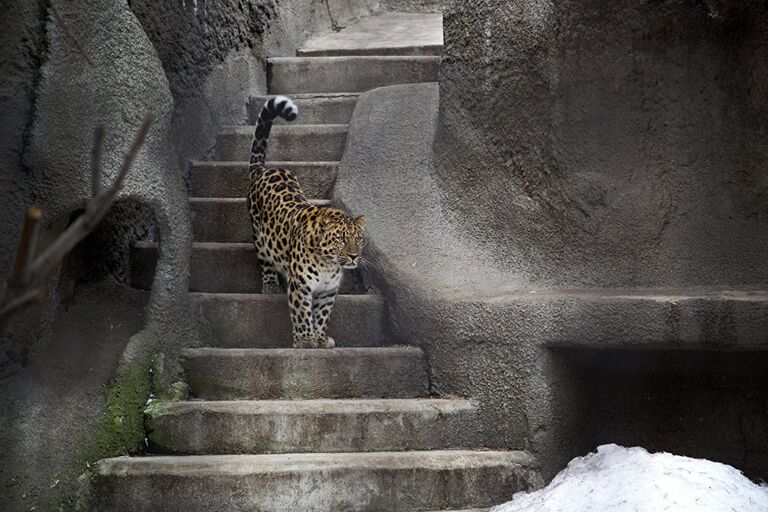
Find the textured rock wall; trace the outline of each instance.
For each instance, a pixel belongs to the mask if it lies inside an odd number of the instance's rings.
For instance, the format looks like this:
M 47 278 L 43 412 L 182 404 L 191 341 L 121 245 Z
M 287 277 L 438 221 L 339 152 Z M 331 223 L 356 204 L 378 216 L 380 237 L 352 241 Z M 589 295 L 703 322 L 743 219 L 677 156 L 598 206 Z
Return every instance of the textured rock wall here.
M 492 246 L 490 254 L 518 283 L 548 286 L 654 286 L 759 285 L 768 279 L 768 211 L 765 199 L 768 194 L 766 118 L 766 64 L 755 56 L 763 54 L 768 20 L 763 2 L 718 2 L 713 12 L 714 2 L 552 1 L 455 0 L 446 6 L 444 16 L 445 48 L 441 71 L 439 152 L 441 161 L 439 182 L 461 213 L 465 227 L 477 242 Z

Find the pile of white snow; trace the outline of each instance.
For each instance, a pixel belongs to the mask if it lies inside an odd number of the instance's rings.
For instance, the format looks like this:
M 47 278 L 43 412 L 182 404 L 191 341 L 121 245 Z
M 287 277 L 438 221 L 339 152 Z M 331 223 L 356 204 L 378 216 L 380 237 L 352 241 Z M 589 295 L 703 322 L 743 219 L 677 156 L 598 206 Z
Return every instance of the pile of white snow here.
M 514 494 L 512 502 L 492 508 L 491 512 L 735 512 L 768 512 L 768 487 L 756 485 L 735 468 L 719 463 L 662 453 L 651 454 L 641 447 L 626 448 L 610 444 L 598 447 L 597 452 L 573 459 L 547 487 L 535 492 Z

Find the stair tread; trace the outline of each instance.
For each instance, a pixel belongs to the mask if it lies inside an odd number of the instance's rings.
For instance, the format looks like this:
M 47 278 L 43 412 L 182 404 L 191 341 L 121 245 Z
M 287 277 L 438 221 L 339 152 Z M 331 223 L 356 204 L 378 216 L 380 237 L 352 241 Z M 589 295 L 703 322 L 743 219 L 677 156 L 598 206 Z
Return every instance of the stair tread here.
M 423 411 L 444 413 L 459 410 L 470 410 L 474 407 L 469 399 L 435 398 L 376 399 L 322 399 L 300 400 L 202 400 L 171 402 L 162 403 L 158 412 L 162 414 L 182 414 L 190 412 L 204 412 L 224 414 L 284 414 L 305 415 L 358 414 L 372 412 L 394 413 Z
M 320 453 L 264 454 L 158 456 L 131 457 L 124 456 L 101 460 L 95 465 L 99 474 L 126 475 L 159 474 L 185 476 L 218 475 L 224 473 L 229 475 L 246 474 L 278 474 L 290 471 L 326 471 L 330 469 L 371 469 L 375 470 L 421 468 L 439 470 L 451 470 L 476 467 L 507 465 L 529 466 L 533 464 L 533 459 L 528 453 L 520 451 L 462 450 L 435 450 L 431 451 L 389 452 Z
M 249 301 L 254 302 L 285 302 L 285 297 L 281 294 L 236 293 L 218 292 L 190 292 L 190 295 L 194 298 L 201 300 Z M 345 299 L 357 302 L 378 303 L 383 305 L 384 299 L 380 295 L 372 294 L 340 294 L 339 296 Z
M 267 161 L 265 164 L 266 167 L 273 167 L 292 166 L 296 167 L 301 166 L 338 166 L 340 161 Z M 221 167 L 244 166 L 248 166 L 249 162 L 245 160 L 226 161 L 222 160 L 212 160 L 210 161 L 191 161 L 190 164 L 193 167 Z
M 244 197 L 189 197 L 189 201 L 192 203 L 227 203 L 238 204 L 245 203 L 247 199 Z M 332 200 L 326 199 L 309 199 L 310 203 L 317 206 L 324 206 L 330 204 Z
M 407 61 L 408 62 L 434 62 L 440 60 L 440 56 L 400 55 L 348 55 L 344 56 L 327 56 L 271 57 L 267 59 L 270 64 L 292 63 L 299 62 L 310 62 L 314 64 L 333 64 L 347 62 L 359 62 L 363 63 L 370 62 L 379 62 L 386 63 Z M 346 94 L 356 92 L 354 91 L 331 91 L 335 93 L 342 93 Z M 319 93 L 328 94 L 322 91 Z
M 293 124 L 273 125 L 271 130 L 271 134 L 279 134 L 283 133 L 287 134 L 303 132 L 324 133 L 344 133 L 348 131 L 349 124 Z M 244 133 L 253 134 L 255 127 L 254 125 L 229 125 L 227 126 L 222 126 L 219 133 L 222 134 L 242 134 Z M 293 164 L 297 163 L 292 161 Z

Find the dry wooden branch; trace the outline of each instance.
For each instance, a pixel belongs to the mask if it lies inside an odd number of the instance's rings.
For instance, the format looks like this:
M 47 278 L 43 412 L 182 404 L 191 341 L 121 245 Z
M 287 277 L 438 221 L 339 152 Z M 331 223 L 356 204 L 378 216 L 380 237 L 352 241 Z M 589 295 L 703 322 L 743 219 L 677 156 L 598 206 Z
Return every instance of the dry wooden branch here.
M 43 213 L 41 209 L 35 206 L 30 206 L 26 212 L 23 226 L 16 253 L 14 269 L 8 286 L 19 288 L 27 286 L 30 280 L 30 276 L 29 272 L 31 263 L 35 255 L 34 253 L 37 243 L 40 225 L 43 218 Z
M 94 137 L 91 172 L 93 198 L 84 211 L 44 252 L 35 258 L 38 233 L 43 214 L 38 207 L 32 206 L 27 211 L 16 255 L 14 270 L 0 302 L 0 333 L 4 328 L 11 315 L 26 306 L 43 300 L 44 290 L 38 283 L 58 266 L 72 249 L 93 231 L 109 210 L 122 187 L 124 179 L 132 166 L 145 140 L 152 123 L 152 116 L 147 114 L 112 184 L 108 189 L 101 191 L 101 155 L 104 135 L 101 127 L 97 128 Z
M 29 305 L 39 303 L 43 300 L 45 293 L 42 288 L 34 288 L 24 292 L 10 301 L 4 304 L 0 309 L 0 322 L 9 317 L 18 310 Z

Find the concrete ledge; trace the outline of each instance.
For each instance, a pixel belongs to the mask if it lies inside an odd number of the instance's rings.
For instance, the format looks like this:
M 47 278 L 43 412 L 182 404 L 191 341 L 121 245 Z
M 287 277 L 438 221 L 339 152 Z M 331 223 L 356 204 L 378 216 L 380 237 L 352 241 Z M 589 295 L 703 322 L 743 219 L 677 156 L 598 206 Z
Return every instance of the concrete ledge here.
M 273 126 L 270 135 L 267 151 L 267 158 L 278 158 L 285 161 L 337 161 L 341 159 L 346 144 L 347 124 L 309 125 L 301 125 L 291 124 Z M 250 126 L 229 126 L 223 128 L 217 137 L 216 146 L 216 152 L 218 160 L 236 161 L 249 159 L 254 127 Z
M 315 57 L 273 58 L 268 60 L 268 82 L 269 90 L 276 94 L 357 92 L 361 92 L 388 85 L 437 81 L 440 61 L 440 57 L 432 56 L 349 56 L 345 57 Z
M 359 48 L 350 47 L 346 48 L 318 49 L 299 49 L 296 54 L 300 57 L 361 56 L 441 56 L 443 52 L 443 44 L 435 44 L 433 45 L 416 45 L 390 46 Z
M 190 195 L 194 197 L 217 197 L 221 198 L 238 197 L 245 197 L 249 188 L 248 173 L 248 162 L 244 161 L 222 162 L 191 162 L 190 177 L 191 182 Z M 328 198 L 335 182 L 338 162 L 273 162 L 267 162 L 267 168 L 287 168 L 298 180 L 304 192 L 308 197 L 323 198 Z
M 292 95 L 291 99 L 295 102 L 299 110 L 297 121 L 303 125 L 320 124 L 347 124 L 351 118 L 357 99 L 357 94 L 350 93 L 306 94 Z M 263 105 L 272 95 L 252 96 L 249 100 L 248 108 L 250 123 L 255 125 Z M 278 118 L 274 124 L 286 124 L 285 120 Z
M 475 409 L 468 400 L 417 399 L 356 400 L 323 400 L 170 402 L 157 405 L 148 423 L 153 451 L 178 454 L 296 453 L 323 452 L 360 452 L 476 448 L 482 446 L 475 421 Z
M 490 307 L 506 309 L 505 315 L 529 320 L 532 332 L 525 334 L 535 337 L 539 343 L 549 347 L 575 347 L 639 349 L 728 350 L 768 350 L 768 290 L 731 290 L 699 289 L 677 290 L 630 290 L 582 289 L 578 290 L 525 290 L 484 297 L 475 295 L 471 300 L 488 303 Z
M 378 348 L 338 348 L 326 350 L 286 349 L 223 349 L 211 348 L 189 349 L 183 353 L 183 366 L 193 395 L 200 398 L 218 400 L 243 399 L 310 399 L 333 398 L 408 398 L 423 397 L 429 395 L 429 382 L 423 352 L 415 347 L 382 347 Z
M 219 347 L 251 348 L 291 347 L 292 339 L 288 307 L 285 295 L 195 293 L 192 297 L 197 316 L 209 325 L 212 336 L 210 342 Z M 339 295 L 332 313 L 328 333 L 335 338 L 337 346 L 377 346 L 386 342 L 387 336 L 385 303 L 381 297 L 374 295 Z
M 229 510 L 266 512 L 339 510 L 405 512 L 416 510 L 485 507 L 505 501 L 516 492 L 540 487 L 541 481 L 532 458 L 524 452 L 464 451 L 451 451 L 268 455 L 172 456 L 104 459 L 96 464 L 93 482 L 95 499 L 94 509 L 111 511 L 162 510 L 166 512 L 208 512 L 212 510 Z

